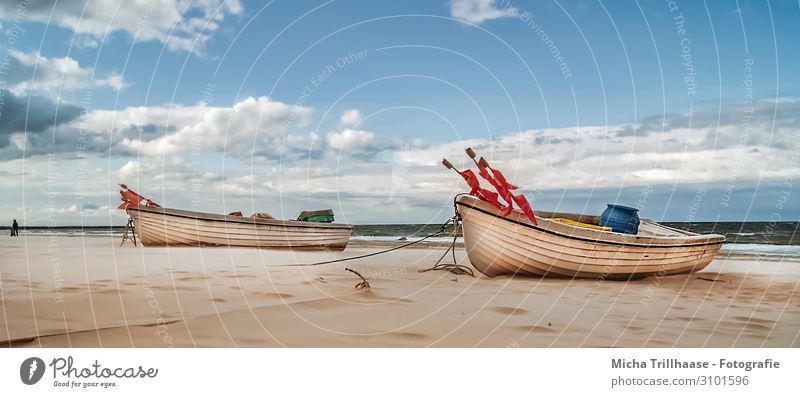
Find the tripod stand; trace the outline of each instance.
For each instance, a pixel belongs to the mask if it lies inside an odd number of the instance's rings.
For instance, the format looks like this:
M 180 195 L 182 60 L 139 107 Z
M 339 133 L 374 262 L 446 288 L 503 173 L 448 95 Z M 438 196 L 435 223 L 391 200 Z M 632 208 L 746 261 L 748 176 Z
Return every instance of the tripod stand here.
M 133 221 L 130 217 L 125 227 L 125 228 L 122 240 L 120 247 L 124 244 L 124 242 L 129 240 L 133 242 L 135 247 L 137 245 L 137 241 Z

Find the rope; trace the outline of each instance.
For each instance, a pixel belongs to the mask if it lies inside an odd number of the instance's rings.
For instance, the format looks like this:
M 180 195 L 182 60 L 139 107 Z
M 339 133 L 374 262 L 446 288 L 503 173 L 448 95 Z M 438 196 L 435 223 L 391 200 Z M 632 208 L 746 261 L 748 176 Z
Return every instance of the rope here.
M 344 258 L 332 260 L 301 264 L 294 264 L 282 265 L 289 267 L 308 267 L 348 261 L 375 256 L 401 249 L 420 243 L 430 238 L 443 234 L 447 226 L 452 222 L 456 225 L 458 214 L 456 209 L 456 216 L 452 219 L 448 219 L 445 223 L 441 225 L 439 231 L 432 233 L 417 240 L 395 247 L 367 254 Z M 456 264 L 455 249 L 455 245 L 457 237 L 454 232 L 453 241 L 448 249 L 436 263 L 432 268 L 420 270 L 418 272 L 425 272 L 433 270 L 446 270 L 457 275 L 468 275 L 475 278 L 473 271 L 466 266 Z M 370 289 L 371 287 L 368 281 L 361 274 L 354 270 L 346 267 L 345 270 L 357 275 L 362 281 L 355 286 L 356 289 Z M 452 251 L 453 259 L 454 264 L 440 264 L 449 251 Z
M 363 275 L 362 275 L 358 272 L 354 270 L 349 268 L 345 268 L 345 270 L 355 274 L 356 275 L 360 278 L 361 278 L 362 282 L 356 284 L 354 288 L 357 289 L 365 289 L 369 290 L 371 287 L 369 283 Z
M 458 222 L 460 218 L 457 207 L 454 200 L 455 215 L 453 219 L 454 225 L 453 241 L 450 246 L 431 268 L 417 270 L 420 273 L 431 271 L 438 271 L 442 270 L 447 271 L 456 275 L 467 275 L 474 278 L 475 276 L 471 268 L 464 265 L 458 265 L 455 254 L 455 247 L 457 240 L 457 234 L 454 232 L 457 230 Z M 453 263 L 445 264 L 441 263 L 443 259 L 447 256 L 448 252 L 452 252 Z
M 453 220 L 449 219 L 445 223 L 440 226 L 440 230 L 436 232 L 423 237 L 423 238 L 398 246 L 383 250 L 367 254 L 332 260 L 318 262 L 299 264 L 288 264 L 283 266 L 296 267 L 303 267 L 316 266 L 328 264 L 348 261 L 370 257 L 379 255 L 401 249 L 420 243 L 428 239 L 444 233 L 446 228 Z
M 439 259 L 433 267 L 425 269 L 418 270 L 419 274 L 430 271 L 438 271 L 442 270 L 447 271 L 456 275 L 467 275 L 473 277 L 475 277 L 474 273 L 471 268 L 464 265 L 458 265 L 455 255 L 455 244 L 457 240 L 457 236 L 454 236 L 452 244 Z M 448 253 L 452 251 L 453 263 L 443 264 L 442 261 Z

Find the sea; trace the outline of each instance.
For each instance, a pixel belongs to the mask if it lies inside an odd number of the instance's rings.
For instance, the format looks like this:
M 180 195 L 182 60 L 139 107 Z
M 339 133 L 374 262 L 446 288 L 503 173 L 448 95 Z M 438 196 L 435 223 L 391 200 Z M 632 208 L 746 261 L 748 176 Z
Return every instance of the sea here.
M 665 225 L 702 234 L 709 233 L 722 234 L 727 238 L 721 252 L 736 255 L 751 255 L 790 258 L 800 258 L 800 236 L 798 232 L 800 222 L 697 222 L 693 223 L 673 222 L 661 222 Z M 441 229 L 439 224 L 375 224 L 373 225 L 354 225 L 352 240 L 358 241 L 402 244 L 416 240 L 435 233 Z M 125 231 L 123 226 L 108 227 L 94 226 L 61 226 L 57 227 L 28 227 L 20 229 L 20 234 L 39 235 L 88 236 L 108 236 L 121 237 Z M 447 232 L 439 236 L 428 238 L 427 242 L 448 242 L 453 240 Z M 456 241 L 463 242 L 460 237 Z M 7 226 L 5 233 L 9 233 Z

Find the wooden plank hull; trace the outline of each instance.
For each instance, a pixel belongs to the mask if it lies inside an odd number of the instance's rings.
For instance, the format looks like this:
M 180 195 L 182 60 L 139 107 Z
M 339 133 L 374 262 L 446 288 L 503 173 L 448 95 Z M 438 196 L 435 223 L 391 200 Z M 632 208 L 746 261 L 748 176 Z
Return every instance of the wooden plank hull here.
M 583 228 L 548 220 L 549 218 L 564 217 L 586 221 L 590 217 L 573 214 L 537 213 L 538 226 L 533 226 L 521 212 L 515 211 L 507 217 L 501 216 L 498 209 L 471 196 L 459 196 L 455 202 L 462 222 L 464 238 L 469 260 L 476 269 L 490 277 L 506 274 L 557 277 L 609 279 L 627 279 L 658 275 L 666 275 L 690 272 L 700 270 L 708 265 L 716 255 L 724 241 L 724 235 L 701 235 L 669 228 L 650 221 L 643 221 L 639 235 L 628 235 Z
M 133 222 L 135 231 L 144 246 L 218 246 L 316 250 L 343 250 L 348 243 L 352 229 L 351 225 L 288 221 L 212 214 L 164 208 L 146 207 L 134 207 L 126 210 Z

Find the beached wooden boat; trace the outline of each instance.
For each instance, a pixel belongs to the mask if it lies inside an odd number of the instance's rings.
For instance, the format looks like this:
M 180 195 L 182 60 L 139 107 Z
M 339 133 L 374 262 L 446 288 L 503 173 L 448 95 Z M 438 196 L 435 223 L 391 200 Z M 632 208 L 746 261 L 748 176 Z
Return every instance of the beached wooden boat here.
M 221 246 L 296 249 L 316 249 L 343 250 L 348 244 L 352 229 L 351 225 L 341 224 L 278 220 L 261 217 L 249 217 L 206 213 L 150 206 L 133 206 L 125 209 L 133 223 L 135 231 L 144 246 Z
M 265 213 L 258 213 L 246 218 L 239 211 L 226 215 L 164 208 L 153 201 L 137 193 L 124 184 L 120 184 L 120 194 L 122 202 L 118 208 L 126 211 L 129 216 L 129 220 L 123 240 L 123 244 L 129 238 L 136 244 L 136 235 L 144 246 L 220 246 L 270 248 L 343 250 L 348 243 L 352 230 L 351 225 L 333 223 L 333 210 L 303 211 L 296 221 L 277 220 Z M 133 227 L 134 236 L 129 237 L 129 227 Z
M 711 262 L 721 247 L 725 239 L 723 235 L 711 234 L 701 235 L 668 227 L 646 219 L 642 220 L 637 234 L 633 235 L 576 226 L 576 222 L 597 225 L 600 217 L 596 216 L 536 211 L 536 226 L 521 211 L 515 210 L 508 216 L 502 216 L 500 210 L 491 204 L 469 195 L 461 195 L 456 198 L 456 205 L 463 229 L 464 240 L 469 260 L 476 269 L 490 277 L 506 274 L 512 275 L 516 274 L 536 276 L 607 279 L 624 279 L 685 273 L 701 270 Z M 557 217 L 575 222 L 557 221 Z

